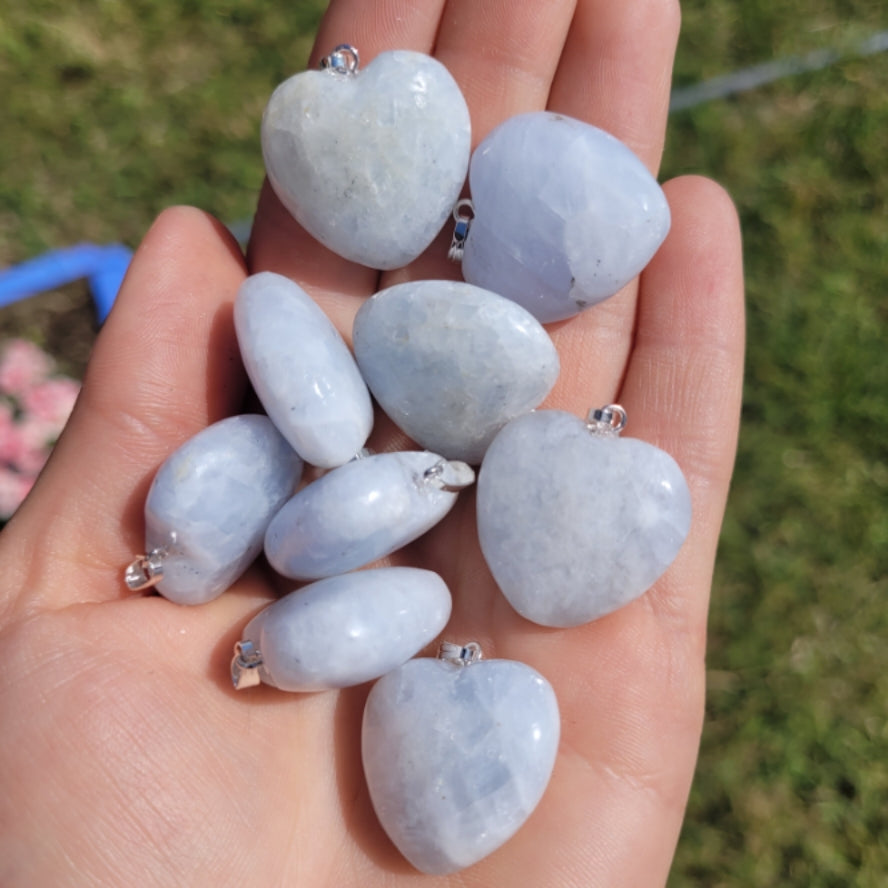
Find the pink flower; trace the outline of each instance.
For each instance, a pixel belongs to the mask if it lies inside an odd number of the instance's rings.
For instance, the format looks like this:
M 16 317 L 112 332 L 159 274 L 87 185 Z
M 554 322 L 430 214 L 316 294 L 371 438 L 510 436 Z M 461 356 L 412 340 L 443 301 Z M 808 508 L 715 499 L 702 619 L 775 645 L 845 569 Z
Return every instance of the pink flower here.
M 0 519 L 9 519 L 27 495 L 34 483 L 35 479 L 24 476 L 10 469 L 0 466 Z
M 26 413 L 55 425 L 56 433 L 53 437 L 57 436 L 69 418 L 80 389 L 80 384 L 74 380 L 66 377 L 59 377 L 42 382 L 23 394 L 21 405 Z
M 60 429 L 57 424 L 35 415 L 24 415 L 15 426 L 12 438 L 14 448 L 10 462 L 11 466 L 23 474 L 36 477 L 42 469 L 50 454 L 53 444 L 59 433 Z
M 38 346 L 26 340 L 20 339 L 12 339 L 7 342 L 0 358 L 0 391 L 13 396 L 19 396 L 47 379 L 53 368 L 53 361 Z

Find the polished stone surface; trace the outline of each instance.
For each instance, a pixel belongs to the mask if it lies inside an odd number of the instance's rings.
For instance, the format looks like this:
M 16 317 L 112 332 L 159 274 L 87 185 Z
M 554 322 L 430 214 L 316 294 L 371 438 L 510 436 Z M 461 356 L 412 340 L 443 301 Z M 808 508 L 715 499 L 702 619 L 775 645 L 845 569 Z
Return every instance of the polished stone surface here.
M 403 664 L 438 636 L 448 621 L 451 610 L 450 593 L 442 579 L 432 571 L 403 567 L 391 567 L 354 572 L 317 581 L 276 601 L 251 620 L 241 636 L 259 649 L 264 664 L 258 668 L 263 682 L 287 691 L 310 691 L 346 687 L 374 679 Z
M 479 474 L 477 496 L 478 532 L 482 550 L 496 581 L 514 608 L 528 619 L 546 626 L 564 627 L 582 624 L 614 611 L 645 592 L 672 563 L 690 528 L 691 500 L 684 477 L 671 455 L 639 439 L 592 434 L 581 419 L 562 411 L 537 411 L 508 424 L 490 446 Z
M 430 874 L 451 873 L 479 861 L 507 841 L 532 813 L 548 784 L 558 747 L 560 728 L 558 705 L 551 687 L 541 675 L 522 663 L 505 660 L 483 660 L 463 667 L 432 659 L 414 659 L 385 676 L 372 688 L 365 707 L 362 737 L 363 763 L 373 806 L 386 833 L 415 868 Z
M 553 387 L 559 372 L 558 352 L 540 323 L 516 303 L 470 284 L 447 281 L 423 281 L 396 285 L 373 296 L 359 309 L 354 326 L 354 349 L 360 369 L 379 405 L 404 432 L 423 446 L 445 456 L 477 465 L 497 431 L 509 420 L 538 406 Z
M 380 454 L 357 459 L 328 473 L 301 490 L 282 508 L 268 527 L 265 542 L 265 554 L 273 568 L 285 576 L 301 579 L 316 579 L 355 569 L 387 555 L 414 540 L 440 521 L 454 505 L 458 493 L 446 491 L 424 474 L 442 461 L 441 456 L 426 452 L 397 452 Z
M 266 416 L 240 415 L 215 423 L 188 440 L 161 465 L 148 492 L 145 508 L 147 550 L 169 547 L 163 559 L 163 578 L 156 589 L 167 598 L 181 604 L 201 604 L 223 593 L 259 554 L 267 526 L 278 509 L 291 496 L 302 472 L 302 462 Z
M 302 288 L 287 278 L 269 271 L 250 276 L 242 285 L 235 300 L 234 319 L 242 359 L 257 395 L 269 416 L 297 452 L 311 465 L 327 468 L 343 464 L 361 450 L 372 428 L 373 410 L 369 394 L 352 355 L 342 338 L 321 309 Z
M 425 55 L 410 51 L 384 52 L 353 76 L 326 70 L 305 71 L 281 83 L 270 99 L 262 122 L 262 142 L 267 174 L 278 197 L 305 229 L 330 249 L 348 259 L 378 269 L 403 267 L 422 252 L 444 225 L 465 181 L 470 149 L 470 120 L 467 105 L 455 81 L 440 63 Z
M 545 324 L 567 318 L 617 292 L 644 268 L 664 240 L 670 225 L 670 211 L 661 188 L 633 151 L 605 131 L 559 114 L 540 111 L 513 116 L 490 133 L 472 155 L 469 178 L 475 214 L 465 246 L 463 269 L 465 280 L 500 293 L 521 304 Z

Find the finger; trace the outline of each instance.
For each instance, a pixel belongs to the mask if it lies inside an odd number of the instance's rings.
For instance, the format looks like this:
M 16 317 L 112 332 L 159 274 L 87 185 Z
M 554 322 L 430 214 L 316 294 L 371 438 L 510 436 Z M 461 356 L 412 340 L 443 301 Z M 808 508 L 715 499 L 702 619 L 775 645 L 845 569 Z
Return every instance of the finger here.
M 321 245 L 301 227 L 283 206 L 266 180 L 263 187 L 254 222 L 247 261 L 251 272 L 272 271 L 288 276 L 307 290 L 318 302 L 344 336 L 349 339 L 353 317 L 363 298 L 377 290 L 378 274 L 375 270 L 344 260 Z M 408 49 L 429 53 L 434 43 L 443 0 L 382 0 L 370 4 L 364 0 L 333 0 L 321 24 L 309 65 L 315 66 L 338 45 L 348 42 L 357 47 L 363 66 L 381 52 L 393 49 Z
M 3 535 L 2 544 L 22 549 L 5 562 L 19 569 L 18 583 L 3 584 L 6 590 L 27 585 L 28 607 L 60 606 L 71 601 L 102 600 L 124 594 L 122 567 L 142 550 L 144 539 L 143 504 L 148 485 L 160 463 L 182 442 L 209 423 L 235 412 L 243 400 L 244 380 L 232 323 L 232 301 L 245 272 L 239 248 L 220 224 L 195 208 L 177 208 L 165 211 L 153 225 L 136 254 L 115 305 L 98 338 L 76 408 L 34 491 Z
M 633 149 L 654 174 L 660 162 L 666 127 L 672 67 L 681 17 L 676 0 L 632 0 L 620 4 L 603 0 L 588 0 L 579 3 L 560 65 L 552 85 L 549 108 L 586 121 L 607 130 Z M 564 360 L 575 361 L 586 385 L 580 396 L 563 377 L 547 404 L 577 412 L 612 400 L 622 381 L 631 345 L 635 321 L 637 280 L 615 295 L 551 332 Z

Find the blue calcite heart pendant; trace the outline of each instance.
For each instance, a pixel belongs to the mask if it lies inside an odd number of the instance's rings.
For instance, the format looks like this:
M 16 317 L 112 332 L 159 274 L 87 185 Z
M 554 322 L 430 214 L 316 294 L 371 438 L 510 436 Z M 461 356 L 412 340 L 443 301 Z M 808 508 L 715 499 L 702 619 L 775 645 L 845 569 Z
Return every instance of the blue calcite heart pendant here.
M 288 500 L 300 478 L 304 464 L 267 417 L 258 415 L 231 416 L 202 430 L 173 452 L 158 469 L 145 501 L 146 555 L 135 560 L 126 570 L 125 582 L 133 592 L 153 586 L 168 599 L 181 604 L 202 604 L 219 596 L 237 579 L 261 551 L 265 532 L 275 513 Z
M 433 280 L 404 283 L 383 290 L 366 301 L 356 315 L 353 335 L 355 355 L 364 378 L 383 410 L 405 433 L 425 447 L 448 458 L 479 464 L 490 441 L 507 421 L 538 406 L 553 387 L 560 369 L 556 348 L 540 323 L 519 305 L 492 292 L 461 282 Z
M 574 627 L 612 612 L 645 592 L 671 564 L 689 532 L 691 516 L 690 494 L 682 472 L 669 454 L 644 441 L 616 436 L 625 422 L 625 412 L 616 405 L 593 413 L 587 423 L 563 411 L 536 411 L 513 421 L 502 430 L 490 446 L 480 470 L 477 487 L 477 515 L 480 546 L 496 582 L 514 608 L 528 620 L 550 627 Z
M 445 582 L 433 571 L 404 567 L 391 567 L 359 571 L 321 580 L 282 597 L 256 615 L 244 629 L 232 662 L 232 681 L 238 690 L 261 682 L 286 691 L 302 692 L 346 687 L 372 680 L 405 663 L 439 635 L 450 617 L 451 596 Z
M 465 280 L 516 300 L 543 323 L 566 319 L 616 293 L 642 270 L 660 246 L 670 227 L 670 211 L 663 191 L 641 161 L 627 146 L 606 132 L 581 121 L 541 110 L 512 117 L 493 130 L 472 154 L 469 176 L 474 216 L 465 239 L 462 267 Z
M 366 702 L 362 734 L 362 757 L 372 804 L 387 835 L 412 865 L 427 874 L 449 874 L 477 862 L 505 843 L 529 817 L 542 796 L 550 778 L 558 748 L 560 723 L 557 701 L 549 683 L 528 665 L 508 660 L 480 660 L 480 648 L 474 643 L 463 646 L 444 644 L 440 659 L 414 659 L 384 676 L 373 687 Z
M 382 270 L 404 266 L 424 251 L 442 227 L 465 181 L 470 148 L 470 117 L 463 95 L 447 69 L 433 58 L 414 51 L 383 52 L 363 69 L 359 69 L 357 50 L 343 45 L 327 58 L 324 69 L 299 73 L 279 86 L 270 98 L 262 123 L 262 146 L 268 178 L 283 204 L 309 233 L 330 249 L 349 260 Z

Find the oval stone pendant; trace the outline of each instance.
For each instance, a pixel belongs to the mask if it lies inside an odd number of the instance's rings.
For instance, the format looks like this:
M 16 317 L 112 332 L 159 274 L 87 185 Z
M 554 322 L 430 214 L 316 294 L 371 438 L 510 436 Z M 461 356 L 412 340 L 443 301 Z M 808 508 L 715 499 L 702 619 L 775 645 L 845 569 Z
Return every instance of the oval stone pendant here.
M 133 563 L 127 570 L 126 582 L 133 591 L 155 585 L 164 597 L 179 604 L 200 604 L 216 598 L 230 586 L 259 554 L 269 522 L 293 491 L 301 476 L 302 462 L 266 416 L 240 414 L 215 423 L 185 442 L 161 465 L 149 489 L 145 509 L 147 555 Z
M 612 612 L 645 592 L 671 564 L 689 531 L 691 516 L 690 495 L 682 472 L 669 454 L 642 440 L 618 437 L 603 423 L 587 423 L 570 414 L 555 410 L 535 412 L 514 420 L 501 431 L 489 449 L 479 473 L 477 496 L 478 533 L 482 551 L 496 582 L 514 608 L 528 620 L 550 627 L 576 626 Z
M 381 53 L 365 69 L 359 70 L 355 48 L 341 47 L 327 59 L 326 69 L 300 73 L 283 82 L 272 95 L 262 121 L 262 146 L 268 178 L 283 204 L 304 228 L 325 246 L 347 259 L 381 270 L 404 266 L 423 252 L 441 229 L 465 181 L 470 148 L 470 117 L 462 92 L 444 66 L 427 55 L 407 50 Z
M 451 596 L 443 580 L 432 571 L 403 567 L 389 567 L 355 572 L 319 581 L 283 597 L 259 613 L 246 626 L 232 662 L 232 676 L 236 689 L 262 682 L 286 691 L 312 691 L 353 686 L 381 676 L 407 661 L 440 634 L 450 617 Z
M 619 291 L 645 267 L 665 238 L 670 226 L 670 210 L 661 188 L 638 157 L 628 147 L 608 133 L 586 123 L 551 112 L 539 111 L 514 116 L 493 130 L 473 153 L 469 173 L 474 215 L 465 243 L 462 267 L 465 280 L 515 300 L 544 323 L 566 319 Z
M 436 454 L 425 452 L 395 452 L 359 458 L 330 472 L 302 489 L 282 508 L 270 523 L 265 537 L 265 553 L 272 567 L 285 576 L 297 579 L 316 579 L 350 571 L 390 554 L 420 536 L 440 521 L 455 504 L 458 490 L 474 483 L 474 472 L 465 464 L 448 462 Z
M 256 393 L 269 416 L 294 449 L 310 464 L 325 468 L 341 465 L 351 459 L 361 450 L 372 428 L 373 410 L 369 394 L 349 349 L 323 311 L 302 288 L 286 277 L 270 272 L 263 272 L 247 278 L 242 284 L 235 300 L 234 321 L 242 359 Z
M 506 842 L 530 816 L 547 786 L 554 764 L 561 730 L 557 701 L 549 683 L 529 666 L 510 660 L 473 661 L 457 655 L 452 663 L 441 659 L 414 659 L 382 677 L 371 690 L 365 706 L 362 735 L 364 769 L 373 806 L 385 832 L 412 865 L 427 874 L 448 874 L 476 863 Z
M 538 406 L 553 387 L 559 372 L 558 354 L 549 336 L 532 315 L 513 302 L 487 290 L 464 283 L 441 280 L 404 283 L 379 292 L 364 303 L 354 321 L 354 351 L 363 376 L 382 409 L 409 437 L 438 454 L 477 465 L 497 431 L 509 420 Z

